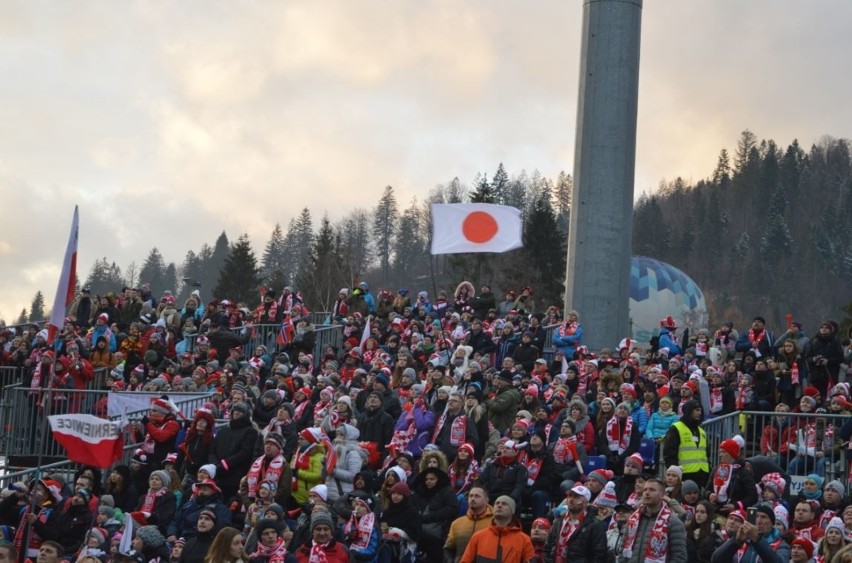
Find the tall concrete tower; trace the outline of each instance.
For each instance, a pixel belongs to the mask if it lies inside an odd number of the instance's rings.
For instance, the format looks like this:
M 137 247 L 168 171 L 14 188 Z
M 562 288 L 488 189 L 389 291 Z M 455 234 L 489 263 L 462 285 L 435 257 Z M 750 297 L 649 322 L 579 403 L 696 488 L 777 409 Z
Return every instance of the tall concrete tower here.
M 620 339 L 628 335 L 628 312 L 638 93 L 638 80 L 642 0 L 585 0 L 584 9 L 574 167 L 574 182 L 568 245 L 565 306 L 578 311 L 584 332 L 583 342 L 592 349 L 617 346 Z

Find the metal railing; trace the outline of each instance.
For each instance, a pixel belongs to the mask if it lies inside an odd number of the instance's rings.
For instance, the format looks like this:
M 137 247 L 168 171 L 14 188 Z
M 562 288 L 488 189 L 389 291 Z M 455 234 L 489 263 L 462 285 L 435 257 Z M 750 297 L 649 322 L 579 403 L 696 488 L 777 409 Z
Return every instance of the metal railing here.
M 250 332 L 250 337 L 247 343 L 242 346 L 243 353 L 246 358 L 251 358 L 257 345 L 264 345 L 271 355 L 278 351 L 284 351 L 277 345 L 277 339 L 281 324 L 264 324 L 262 325 L 247 325 L 243 327 L 232 329 L 233 332 L 239 335 L 245 330 Z M 323 354 L 323 350 L 329 345 L 334 345 L 339 349 L 343 341 L 342 325 L 315 325 L 315 342 L 312 350 L 315 368 L 319 367 Z M 197 333 L 184 337 L 185 352 L 194 353 L 196 349 Z M 329 313 L 312 313 L 311 315 L 319 316 L 324 320 Z
M 17 384 L 5 389 L 0 407 L 2 414 L 0 421 L 4 430 L 2 440 L 2 453 L 8 457 L 35 457 L 40 453 L 47 458 L 65 457 L 65 450 L 53 440 L 50 430 L 44 422 L 44 417 L 50 415 L 76 413 L 86 413 L 116 421 L 124 415 L 108 416 L 109 390 L 75 390 L 57 389 L 52 391 L 52 399 L 48 405 L 48 395 L 46 390 L 33 390 Z M 189 417 L 208 400 L 210 395 L 200 395 L 196 393 L 182 393 L 171 392 L 167 394 L 180 408 Z M 129 420 L 139 419 L 148 412 L 148 407 L 126 413 Z
M 749 411 L 738 411 L 705 421 L 702 425 L 707 433 L 710 450 L 710 466 L 715 466 L 719 461 L 719 446 L 722 441 L 738 434 L 745 440 L 742 457 L 746 458 L 759 455 L 769 456 L 791 477 L 793 491 L 797 490 L 807 474 L 816 473 L 824 477 L 826 481 L 837 479 L 845 484 L 847 491 L 852 483 L 850 479 L 850 462 L 852 458 L 851 444 L 840 439 L 840 430 L 843 424 L 849 421 L 850 417 L 842 414 L 784 413 Z

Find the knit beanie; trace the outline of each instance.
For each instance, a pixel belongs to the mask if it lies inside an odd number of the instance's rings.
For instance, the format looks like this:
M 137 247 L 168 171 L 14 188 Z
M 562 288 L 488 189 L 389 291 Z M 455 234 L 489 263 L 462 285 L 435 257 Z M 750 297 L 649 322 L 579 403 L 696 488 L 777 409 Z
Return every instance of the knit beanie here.
M 824 490 L 832 489 L 836 492 L 843 498 L 846 494 L 845 487 L 840 480 L 832 480 L 825 485 Z
M 686 480 L 682 482 L 681 489 L 682 494 L 695 493 L 700 493 L 700 489 L 696 482 L 692 480 Z
M 335 525 L 331 516 L 328 512 L 321 510 L 316 510 L 311 514 L 310 527 L 310 531 L 313 532 L 314 528 L 319 525 L 326 525 L 333 530 Z
M 605 486 L 593 503 L 593 506 L 598 507 L 604 507 L 615 508 L 617 504 L 617 499 L 614 482 L 610 481 Z
M 636 465 L 641 471 L 644 466 L 644 462 L 640 454 L 635 453 L 625 459 L 625 464 L 630 463 Z
M 604 486 L 615 476 L 611 470 L 600 469 L 596 469 L 589 474 L 589 478 L 592 478 L 596 480 L 603 486 Z
M 721 442 L 719 449 L 728 453 L 732 458 L 737 459 L 739 458 L 741 448 L 737 442 L 732 439 L 728 439 Z
M 676 465 L 672 465 L 667 468 L 666 473 L 670 472 L 676 474 L 679 480 L 682 480 L 683 476 L 683 471 L 681 467 Z
M 496 499 L 495 503 L 498 501 L 503 502 L 510 506 L 512 512 L 514 515 L 516 508 L 516 503 L 513 498 L 507 495 L 501 495 Z
M 155 476 L 159 477 L 163 484 L 163 488 L 168 488 L 171 483 L 171 477 L 166 471 L 162 470 L 156 470 L 151 473 L 151 477 Z
M 205 464 L 200 467 L 198 471 L 205 471 L 209 475 L 211 479 L 215 479 L 217 470 L 215 464 Z
M 152 525 L 147 525 L 139 528 L 137 532 L 137 537 L 142 540 L 145 547 L 149 547 L 155 549 L 162 547 L 165 543 L 165 539 L 157 527 Z

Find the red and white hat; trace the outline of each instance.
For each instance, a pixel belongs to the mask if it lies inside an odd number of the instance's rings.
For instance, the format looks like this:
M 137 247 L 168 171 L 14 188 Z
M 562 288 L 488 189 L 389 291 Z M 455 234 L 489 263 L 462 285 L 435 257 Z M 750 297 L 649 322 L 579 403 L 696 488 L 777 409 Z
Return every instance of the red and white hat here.
M 605 485 L 603 490 L 599 494 L 594 501 L 593 506 L 598 507 L 605 507 L 614 508 L 617 506 L 618 502 L 615 489 L 615 483 L 611 481 Z
M 172 408 L 170 404 L 166 401 L 162 399 L 158 398 L 154 398 L 151 402 L 150 410 L 161 413 L 165 415 L 172 413 Z
M 106 312 L 102 312 L 104 313 L 99 314 L 97 318 L 100 320 L 104 321 L 106 323 L 110 322 L 109 321 L 109 316 Z
M 670 315 L 660 320 L 660 328 L 674 329 L 678 328 L 677 327 L 677 323 L 673 317 Z
M 474 447 L 471 443 L 465 443 L 458 447 L 458 451 L 462 451 L 463 450 L 467 452 L 469 456 L 469 458 L 473 459 L 475 451 Z
M 644 463 L 643 459 L 639 453 L 635 453 L 625 459 L 625 464 L 630 463 L 636 464 L 640 470 L 644 467 Z
M 529 432 L 529 423 L 526 419 L 522 418 L 520 418 L 513 423 L 513 427 L 516 426 L 521 427 L 522 429 L 525 433 Z
M 321 430 L 316 428 L 306 428 L 299 433 L 300 436 L 308 442 L 312 444 L 320 443 L 322 440 L 323 434 Z

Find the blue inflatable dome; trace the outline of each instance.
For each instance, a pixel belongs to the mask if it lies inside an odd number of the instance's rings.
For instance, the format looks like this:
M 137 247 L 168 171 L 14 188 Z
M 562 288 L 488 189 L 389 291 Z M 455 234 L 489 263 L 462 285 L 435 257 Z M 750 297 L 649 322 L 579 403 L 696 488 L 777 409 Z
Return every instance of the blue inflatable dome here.
M 676 319 L 679 329 L 687 325 L 692 329 L 707 326 L 707 308 L 705 298 L 700 288 L 688 275 L 671 265 L 655 259 L 642 256 L 634 256 L 631 260 L 631 276 L 629 301 L 632 326 L 632 338 L 641 343 L 646 343 L 655 335 L 659 333 L 659 320 L 670 315 Z

